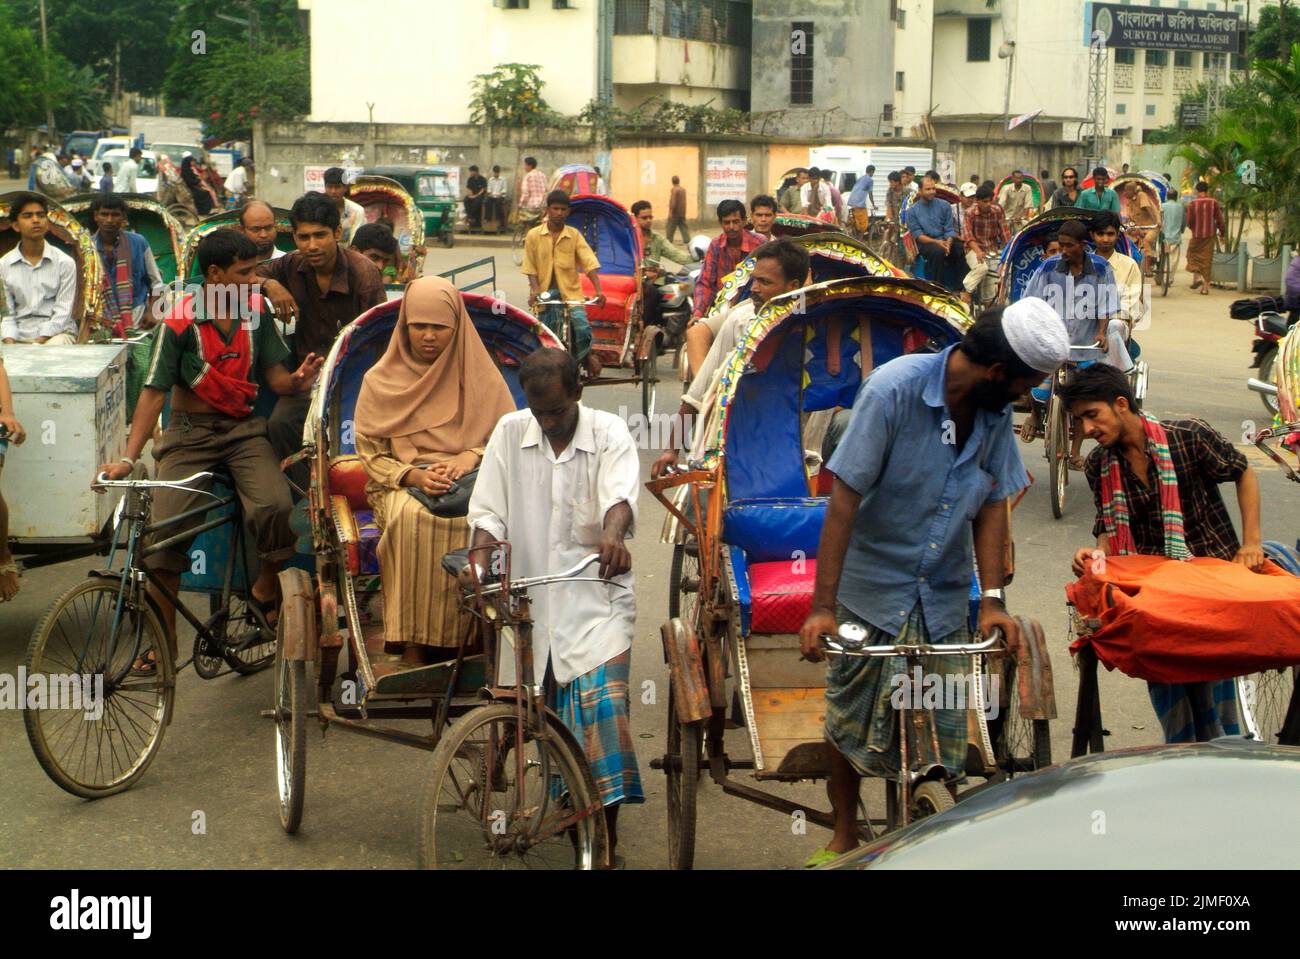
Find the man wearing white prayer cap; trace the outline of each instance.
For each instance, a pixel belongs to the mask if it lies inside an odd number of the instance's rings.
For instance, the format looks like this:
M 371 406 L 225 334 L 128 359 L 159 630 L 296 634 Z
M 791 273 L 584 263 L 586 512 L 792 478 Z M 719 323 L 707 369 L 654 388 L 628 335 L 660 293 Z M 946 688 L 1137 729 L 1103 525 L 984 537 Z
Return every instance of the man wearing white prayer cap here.
M 822 450 L 834 481 L 820 538 L 811 611 L 800 631 L 801 653 L 815 661 L 824 657 L 819 638 L 850 622 L 864 626 L 870 645 L 922 642 L 953 644 L 969 639 L 969 597 L 976 564 L 980 572 L 980 633 L 1000 628 L 1012 644 L 1019 643 L 1019 628 L 1006 609 L 1004 593 L 1008 500 L 1029 484 L 1013 434 L 1009 404 L 1059 367 L 1068 355 L 1068 339 L 1061 321 L 1043 301 L 1022 302 L 984 312 L 959 343 L 938 353 L 913 353 L 883 364 L 866 378 L 847 417 L 837 414 L 843 428 L 833 450 Z M 827 674 L 825 735 L 832 761 L 829 788 L 835 820 L 833 838 L 807 862 L 815 866 L 858 845 L 856 811 L 861 776 L 897 776 L 900 764 L 892 666 L 879 658 L 833 657 Z M 942 765 L 950 778 L 963 774 L 966 751 L 966 713 L 960 708 L 940 708 L 923 718 L 934 727 L 918 736 L 911 762 Z M 937 669 L 964 670 L 955 659 L 938 661 Z

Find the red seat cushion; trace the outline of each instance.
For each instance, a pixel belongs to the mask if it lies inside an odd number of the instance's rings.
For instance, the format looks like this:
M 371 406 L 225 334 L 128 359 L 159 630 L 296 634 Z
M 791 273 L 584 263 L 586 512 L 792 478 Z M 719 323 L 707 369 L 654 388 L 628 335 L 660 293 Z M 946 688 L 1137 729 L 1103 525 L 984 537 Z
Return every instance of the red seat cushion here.
M 627 322 L 628 305 L 640 296 L 640 288 L 635 276 L 601 275 L 601 289 L 607 300 L 603 306 L 586 306 L 585 310 L 589 320 L 599 320 L 623 323 Z M 581 280 L 584 297 L 594 296 L 594 288 L 587 276 L 583 275 Z
M 365 489 L 368 478 L 360 457 L 355 455 L 341 455 L 333 458 L 330 464 L 328 494 L 346 497 L 349 505 L 353 511 L 370 510 L 370 505 L 366 496 Z
M 780 634 L 797 633 L 810 612 L 816 573 L 816 559 L 809 559 L 796 562 L 787 560 L 748 564 L 748 576 L 751 598 L 750 632 L 756 634 Z

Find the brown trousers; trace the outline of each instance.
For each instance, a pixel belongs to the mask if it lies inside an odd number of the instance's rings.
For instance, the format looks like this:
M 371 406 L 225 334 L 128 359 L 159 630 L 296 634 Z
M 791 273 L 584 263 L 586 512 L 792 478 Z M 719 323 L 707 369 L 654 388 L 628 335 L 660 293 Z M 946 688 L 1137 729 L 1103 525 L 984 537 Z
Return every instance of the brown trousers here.
M 256 416 L 237 418 L 222 414 L 173 412 L 154 455 L 158 462 L 157 480 L 177 480 L 222 466 L 231 474 L 247 521 L 252 527 L 260 560 L 280 563 L 293 556 L 296 540 L 289 523 L 292 501 L 289 488 L 267 437 L 266 419 Z M 152 523 L 186 512 L 212 500 L 198 491 L 212 487 L 211 481 L 195 485 L 195 490 L 161 489 L 153 493 Z M 146 567 L 180 573 L 191 567 L 188 551 L 193 542 L 193 536 L 145 559 Z M 202 513 L 183 523 L 149 535 L 146 547 L 204 522 Z

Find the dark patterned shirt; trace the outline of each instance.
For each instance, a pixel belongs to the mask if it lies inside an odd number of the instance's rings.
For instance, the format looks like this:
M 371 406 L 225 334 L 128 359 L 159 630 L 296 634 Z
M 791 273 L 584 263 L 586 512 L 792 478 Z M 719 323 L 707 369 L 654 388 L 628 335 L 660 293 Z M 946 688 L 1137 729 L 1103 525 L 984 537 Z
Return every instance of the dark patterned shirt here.
M 1219 489 L 1219 484 L 1238 480 L 1248 465 L 1246 457 L 1223 436 L 1200 419 L 1160 422 L 1166 432 L 1179 491 L 1187 546 L 1193 556 L 1232 560 L 1241 544 Z M 1137 478 L 1126 458 L 1120 454 L 1119 463 L 1130 514 L 1130 528 L 1139 554 L 1164 555 L 1164 533 L 1156 465 L 1149 455 L 1148 485 L 1144 486 Z M 1097 513 L 1092 533 L 1098 537 L 1106 531 L 1103 523 L 1101 469 L 1103 449 L 1097 446 L 1086 459 L 1085 474 L 1094 496 Z

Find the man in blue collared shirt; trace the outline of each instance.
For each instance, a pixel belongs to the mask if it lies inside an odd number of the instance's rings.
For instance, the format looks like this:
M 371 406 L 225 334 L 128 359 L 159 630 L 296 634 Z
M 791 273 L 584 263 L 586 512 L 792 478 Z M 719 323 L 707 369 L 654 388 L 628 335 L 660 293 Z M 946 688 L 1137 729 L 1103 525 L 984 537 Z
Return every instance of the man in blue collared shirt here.
M 873 193 L 875 165 L 869 165 L 866 169 L 865 174 L 856 180 L 847 201 L 850 212 L 851 223 L 861 234 L 865 235 L 868 229 L 870 212 L 876 210 Z
M 1006 500 L 1029 483 L 1013 438 L 1008 404 L 1060 365 L 1069 350 L 1064 327 L 1042 301 L 1026 301 L 984 313 L 960 344 L 937 354 L 912 354 L 883 365 L 863 382 L 843 438 L 826 467 L 836 476 L 820 540 L 812 610 L 800 633 L 801 652 L 810 659 L 822 659 L 819 637 L 850 621 L 867 624 L 869 643 L 920 642 L 957 643 L 967 640 L 968 599 L 976 560 L 982 580 L 980 630 L 986 635 L 996 626 L 1015 644 L 1020 634 L 1002 601 L 1007 520 Z M 897 712 L 890 700 L 903 660 L 837 657 L 828 671 L 826 734 L 832 759 L 830 793 L 837 824 L 832 842 L 813 859 L 857 846 L 855 821 L 860 775 L 893 775 L 898 773 Z M 940 752 L 928 761 L 942 763 L 953 776 L 962 772 L 966 748 L 965 711 L 947 702 L 932 715 Z M 921 735 L 923 754 L 931 736 Z
M 962 240 L 958 236 L 954 225 L 951 205 L 946 201 L 936 198 L 936 180 L 929 175 L 923 178 L 917 200 L 909 208 L 906 215 L 907 227 L 917 244 L 918 254 L 925 262 L 927 278 L 956 292 L 967 271 Z

